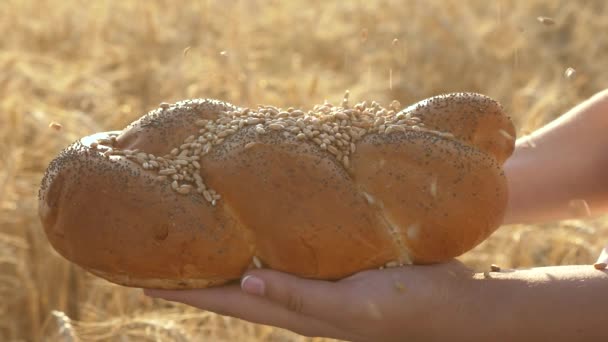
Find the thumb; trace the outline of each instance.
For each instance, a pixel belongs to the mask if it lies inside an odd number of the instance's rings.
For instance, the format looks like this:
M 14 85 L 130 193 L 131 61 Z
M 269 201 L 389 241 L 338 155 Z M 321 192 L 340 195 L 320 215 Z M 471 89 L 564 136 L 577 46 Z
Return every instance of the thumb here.
M 336 318 L 343 307 L 347 306 L 349 302 L 348 293 L 342 284 L 326 281 L 305 279 L 277 271 L 261 269 L 259 270 L 253 270 L 245 274 L 241 281 L 241 290 L 252 295 L 262 296 L 282 306 L 291 311 L 313 317 L 332 320 Z

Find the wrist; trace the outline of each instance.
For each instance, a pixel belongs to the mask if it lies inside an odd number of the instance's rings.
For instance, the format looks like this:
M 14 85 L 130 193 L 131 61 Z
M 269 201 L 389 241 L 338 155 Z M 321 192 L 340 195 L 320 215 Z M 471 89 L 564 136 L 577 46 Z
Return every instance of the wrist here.
M 504 309 L 509 305 L 507 284 L 493 278 L 496 273 L 484 272 L 480 273 L 472 273 L 470 277 L 462 280 L 459 285 L 458 298 L 454 298 L 451 308 L 445 318 L 445 326 L 450 329 L 444 329 L 442 339 L 457 341 L 489 340 L 498 341 L 503 337 L 507 337 L 508 329 L 512 315 L 509 309 Z

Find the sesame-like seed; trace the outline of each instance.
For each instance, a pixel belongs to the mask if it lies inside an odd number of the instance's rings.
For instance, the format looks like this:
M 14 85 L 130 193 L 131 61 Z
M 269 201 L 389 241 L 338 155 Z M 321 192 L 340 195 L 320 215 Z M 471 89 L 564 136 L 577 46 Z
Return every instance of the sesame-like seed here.
M 280 124 L 274 123 L 267 126 L 272 130 L 280 130 L 284 129 L 284 126 Z
M 157 176 L 156 179 L 158 181 L 165 181 L 167 180 L 167 176 Z
M 500 272 L 501 270 L 502 269 L 498 266 L 494 264 L 491 264 L 490 268 L 491 270 L 491 272 Z
M 177 180 L 174 180 L 171 185 L 174 190 L 177 190 L 178 188 L 178 184 Z
M 254 146 L 255 144 L 256 146 L 256 142 L 251 142 L 247 143 L 244 147 L 246 149 L 248 149 Z
M 260 125 L 256 126 L 256 133 L 261 134 L 265 134 L 266 132 L 264 128 Z
M 178 170 L 171 168 L 167 169 L 164 169 L 159 171 L 159 174 L 162 175 L 172 175 L 178 172 L 176 171 Z
M 397 125 L 389 125 L 386 129 L 384 133 L 387 134 L 389 134 L 393 132 L 405 132 L 405 128 L 403 126 Z
M 206 189 L 203 193 L 204 198 L 209 202 L 211 202 L 213 199 L 209 191 L 207 190 Z
M 333 146 L 332 145 L 328 145 L 327 148 L 328 151 L 334 155 L 337 155 L 338 154 L 338 150 Z
M 341 112 L 337 112 L 335 115 L 338 119 L 343 120 L 347 120 L 349 117 L 345 113 Z
M 168 109 L 170 106 L 170 104 L 165 102 L 161 102 L 159 106 L 162 109 Z
M 253 263 L 254 264 L 256 268 L 262 268 L 262 266 L 263 266 L 261 261 L 258 257 L 254 255 L 252 259 Z
M 90 145 L 90 146 L 92 149 L 96 149 L 98 147 L 98 143 L 96 142 L 92 142 Z
M 181 194 L 189 194 L 191 190 L 191 187 L 183 185 L 176 189 L 177 192 Z
M 100 138 L 101 139 L 97 139 L 97 143 L 100 145 L 111 145 L 111 141 L 110 139 Z

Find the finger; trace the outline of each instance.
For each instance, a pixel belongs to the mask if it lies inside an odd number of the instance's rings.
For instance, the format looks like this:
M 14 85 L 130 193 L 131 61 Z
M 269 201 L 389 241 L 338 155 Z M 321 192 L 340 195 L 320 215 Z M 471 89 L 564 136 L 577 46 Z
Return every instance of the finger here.
M 602 249 L 602 250 L 599 257 L 594 265 L 597 269 L 606 269 L 606 268 L 608 264 L 608 245 Z
M 263 269 L 249 271 L 246 275 L 241 283 L 243 290 L 249 293 L 265 297 L 280 305 L 289 311 L 299 313 L 320 319 L 334 322 L 342 319 L 344 315 L 344 308 L 352 301 L 342 284 L 326 281 L 304 279 L 287 274 L 271 270 Z
M 235 317 L 254 323 L 268 325 L 289 330 L 305 336 L 318 336 L 345 339 L 353 339 L 350 334 L 314 318 L 305 316 L 290 310 L 268 299 L 243 292 L 237 284 L 222 287 L 192 290 L 160 290 L 144 289 L 144 294 L 149 296 L 182 303 L 225 316 Z

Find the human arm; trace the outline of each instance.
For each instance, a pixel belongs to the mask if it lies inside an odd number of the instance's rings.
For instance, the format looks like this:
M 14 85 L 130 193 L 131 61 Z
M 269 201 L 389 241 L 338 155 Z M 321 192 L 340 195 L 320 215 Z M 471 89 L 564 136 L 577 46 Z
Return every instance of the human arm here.
M 192 305 L 207 310 L 253 322 L 285 328 L 304 335 L 330 337 L 358 341 L 449 340 L 535 341 L 549 339 L 553 341 L 589 340 L 608 334 L 605 327 L 608 298 L 601 292 L 608 288 L 608 273 L 589 266 L 560 266 L 487 273 L 475 273 L 455 261 L 447 264 L 427 266 L 415 266 L 363 272 L 337 282 L 307 280 L 270 270 L 253 270 L 246 273 L 241 284 L 203 290 L 173 291 L 146 290 L 147 294 Z M 510 199 L 505 223 L 528 223 L 573 217 L 569 204 L 571 199 L 585 199 L 594 214 L 608 209 L 608 183 L 602 172 L 608 165 L 608 155 L 604 151 L 608 143 L 608 135 L 602 131 L 608 124 L 608 92 L 604 91 L 576 107 L 563 116 L 531 135 L 533 143 L 524 138 L 519 140 L 514 155 L 504 165 L 510 188 Z M 598 262 L 608 263 L 608 256 L 605 250 Z
M 518 139 L 514 153 L 507 161 L 504 167 L 509 184 L 509 202 L 504 224 L 525 223 L 538 223 L 573 218 L 586 213 L 580 207 L 583 199 L 589 207 L 591 216 L 608 211 L 608 178 L 605 173 L 608 168 L 608 90 L 604 90 L 576 106 L 566 113 L 528 136 Z
M 146 290 L 147 295 L 184 303 L 206 310 L 258 323 L 284 328 L 306 336 L 320 336 L 355 341 L 490 341 L 579 341 L 596 339 L 607 335 L 606 320 L 608 272 L 597 270 L 590 266 L 563 266 L 485 273 L 474 273 L 456 261 L 450 263 L 427 266 L 415 266 L 362 272 L 338 282 L 307 280 L 271 270 L 251 270 L 241 284 L 201 290 L 173 291 Z

